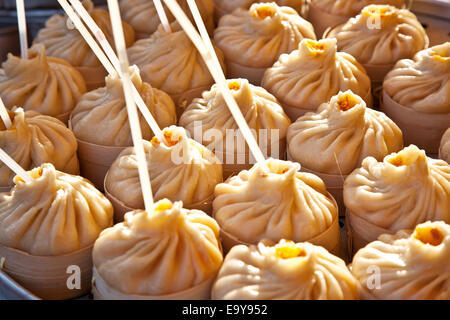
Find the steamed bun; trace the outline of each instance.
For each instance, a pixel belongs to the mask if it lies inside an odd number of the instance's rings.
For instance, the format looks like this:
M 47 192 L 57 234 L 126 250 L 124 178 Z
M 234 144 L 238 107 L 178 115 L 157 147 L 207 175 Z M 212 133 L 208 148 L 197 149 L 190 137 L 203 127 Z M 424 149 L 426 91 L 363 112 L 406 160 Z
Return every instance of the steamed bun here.
M 357 252 L 352 262 L 352 272 L 361 284 L 362 292 L 361 297 L 371 299 L 394 300 L 450 300 L 450 225 L 441 221 L 436 222 L 426 222 L 415 227 L 414 231 L 402 230 L 393 235 L 383 234 L 378 239 Z M 368 273 L 369 269 L 378 270 L 379 282 L 377 287 L 377 282 L 371 281 L 375 273 Z
M 144 140 L 144 146 L 152 187 L 153 195 L 156 200 L 167 198 L 173 201 L 183 201 L 185 206 L 192 205 L 212 197 L 216 184 L 222 182 L 222 165 L 212 152 L 200 144 L 188 138 L 184 129 L 179 127 L 172 126 L 162 130 L 166 141 L 160 141 L 156 137 L 150 142 Z M 137 159 L 133 147 L 129 147 L 119 155 L 109 170 L 105 182 L 106 188 L 110 194 L 121 201 L 130 208 L 144 208 L 144 205 L 138 171 Z
M 344 185 L 344 198 L 345 204 L 349 211 L 349 221 L 351 228 L 367 242 L 376 240 L 380 234 L 385 233 L 393 234 L 404 229 L 412 229 L 418 224 L 429 220 L 434 221 L 442 220 L 450 224 L 450 165 L 444 161 L 428 158 L 423 150 L 419 150 L 416 146 L 412 145 L 399 152 L 386 156 L 382 162 L 378 162 L 375 158 L 369 157 L 364 160 L 361 167 L 348 176 Z
M 341 174 L 347 175 L 360 165 L 366 157 L 371 156 L 379 160 L 394 152 L 400 151 L 403 147 L 403 140 L 402 133 L 395 123 L 387 117 L 384 113 L 368 108 L 363 100 L 349 90 L 332 97 L 330 102 L 319 107 L 317 113 L 309 113 L 299 118 L 289 127 L 287 136 L 288 144 L 288 152 L 291 158 L 300 163 L 310 170 L 317 172 L 337 175 Z
M 153 1 L 145 0 L 121 0 L 120 3 L 122 18 L 133 27 L 139 38 L 144 38 L 154 33 L 160 24 L 160 20 Z M 196 3 L 205 24 L 209 32 L 212 32 L 214 28 L 214 4 L 212 0 L 195 0 Z M 187 0 L 178 0 L 177 2 L 188 16 L 191 17 L 191 12 L 189 8 Z M 171 13 L 162 0 L 162 2 L 169 22 L 175 21 L 175 19 Z
M 73 176 L 56 170 L 52 164 L 45 164 L 29 172 L 34 181 L 25 183 L 18 175 L 14 179 L 15 185 L 10 193 L 0 193 L 0 245 L 21 250 L 36 256 L 51 256 L 68 254 L 92 246 L 102 230 L 111 226 L 113 217 L 113 209 L 111 203 L 87 180 L 79 176 Z
M 85 82 L 82 76 L 77 70 L 64 60 L 47 56 L 44 45 L 34 45 L 29 50 L 27 61 L 9 53 L 7 60 L 2 65 L 0 72 L 0 96 L 7 108 L 12 108 L 15 106 L 22 107 L 26 110 L 33 110 L 46 115 L 57 117 L 71 112 L 82 95 L 87 91 Z
M 315 243 L 314 239 L 332 229 L 338 218 L 338 209 L 334 200 L 327 191 L 324 182 L 318 177 L 309 173 L 299 172 L 300 165 L 292 162 L 270 159 L 263 164 L 256 163 L 250 170 L 241 171 L 237 176 L 230 177 L 227 181 L 216 186 L 213 206 L 214 216 L 224 232 L 228 233 L 242 242 L 254 244 L 261 240 L 266 239 L 276 242 L 282 239 L 292 240 L 296 242 L 309 241 L 333 251 L 337 245 L 339 233 Z
M 331 97 L 342 91 L 350 90 L 362 98 L 370 105 L 371 101 L 371 82 L 364 69 L 351 55 L 343 52 L 337 52 L 336 39 L 325 39 L 317 41 L 305 39 L 300 42 L 299 49 L 287 54 L 283 54 L 273 66 L 266 71 L 261 85 L 275 96 L 283 106 L 288 106 L 303 112 L 314 111 L 323 103 L 330 101 Z M 292 120 L 295 120 L 290 114 Z

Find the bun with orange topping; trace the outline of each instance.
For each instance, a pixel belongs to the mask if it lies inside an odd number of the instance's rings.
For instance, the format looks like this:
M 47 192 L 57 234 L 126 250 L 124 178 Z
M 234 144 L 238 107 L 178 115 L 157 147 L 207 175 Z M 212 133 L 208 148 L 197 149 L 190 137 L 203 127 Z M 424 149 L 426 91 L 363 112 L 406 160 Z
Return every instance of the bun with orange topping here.
M 215 186 L 222 181 L 222 166 L 220 162 L 210 150 L 193 140 L 188 138 L 185 130 L 180 127 L 171 126 L 163 130 L 164 142 L 155 137 L 151 142 L 144 141 L 144 146 L 154 197 L 157 201 L 166 197 L 172 201 L 183 201 L 184 207 L 195 208 L 203 208 L 204 203 L 211 204 Z M 143 209 L 144 205 L 139 178 L 137 159 L 133 147 L 129 147 L 120 154 L 111 166 L 105 180 L 105 190 L 125 206 L 135 209 Z
M 132 26 L 136 33 L 137 38 L 140 39 L 147 38 L 156 31 L 161 22 L 153 1 L 143 0 L 120 0 L 121 13 L 124 20 Z M 211 35 L 214 28 L 214 4 L 212 0 L 195 0 L 196 4 L 204 21 L 206 27 Z M 178 0 L 177 2 L 187 15 L 191 18 L 191 12 L 188 5 L 188 1 L 184 0 Z M 164 2 L 162 2 L 169 22 L 175 21 L 175 19 L 168 8 L 166 7 Z
M 354 256 L 351 269 L 353 274 L 359 281 L 361 285 L 361 298 L 387 300 L 450 300 L 450 225 L 440 221 L 436 222 L 426 222 L 415 227 L 414 231 L 402 230 L 393 235 L 384 234 L 380 236 L 378 240 L 369 244 Z
M 233 164 L 242 163 L 250 167 L 249 150 L 237 125 L 229 110 L 218 85 L 213 85 L 211 90 L 203 92 L 202 98 L 193 100 L 181 117 L 179 123 L 199 142 L 213 150 L 222 162 L 226 164 L 230 162 L 227 157 L 231 155 L 235 162 L 224 167 L 224 173 L 226 178 L 232 173 L 239 172 Z M 284 157 L 285 153 L 285 142 L 286 134 L 290 121 L 275 97 L 262 88 L 251 84 L 245 79 L 235 79 L 227 81 L 231 92 L 250 128 L 255 131 L 258 142 L 264 153 L 275 158 Z M 238 154 L 247 156 L 239 162 Z M 202 135 L 197 137 L 195 132 L 201 129 Z
M 336 39 L 325 39 L 317 41 L 305 39 L 300 42 L 299 49 L 287 54 L 283 54 L 273 66 L 266 71 L 261 85 L 275 96 L 293 121 L 309 111 L 316 111 L 321 104 L 330 101 L 331 97 L 342 91 L 350 90 L 364 99 L 369 106 L 371 105 L 371 82 L 364 69 L 351 55 L 343 52 L 337 52 Z
M 348 176 L 344 185 L 344 199 L 348 212 L 348 221 L 354 237 L 354 248 L 358 249 L 367 243 L 375 240 L 383 233 L 392 234 L 404 229 L 413 229 L 416 225 L 429 220 L 450 223 L 450 165 L 444 161 L 428 158 L 423 150 L 412 145 L 399 152 L 386 156 L 382 162 L 378 162 L 375 158 L 369 157 L 364 160 L 361 167 Z
M 292 8 L 296 10 L 298 14 L 302 14 L 302 1 L 296 0 L 277 0 L 273 1 L 261 0 L 229 0 L 225 1 L 221 0 L 214 0 L 217 21 L 223 16 L 232 12 L 239 8 L 245 9 L 249 9 L 253 3 L 264 3 L 273 2 L 280 6 L 287 6 Z
M 295 243 L 291 241 L 281 240 L 280 242 L 262 241 L 255 245 L 248 246 L 240 245 L 233 247 L 226 257 L 212 290 L 212 299 L 237 300 L 353 300 L 357 298 L 358 282 L 347 268 L 344 261 L 330 253 L 322 247 L 313 245 L 309 243 Z
M 325 36 L 331 38 L 336 38 L 339 51 L 347 52 L 357 59 L 365 68 L 369 75 L 372 81 L 381 83 L 388 72 L 399 59 L 411 58 L 418 52 L 428 47 L 429 41 L 425 30 L 412 12 L 405 9 L 398 9 L 392 6 L 386 5 L 369 5 L 362 9 L 360 14 L 344 23 L 331 29 Z
M 54 256 L 68 254 L 92 246 L 102 230 L 112 225 L 113 211 L 111 203 L 87 180 L 79 176 L 75 176 L 57 171 L 52 164 L 45 164 L 28 172 L 34 181 L 26 182 L 17 176 L 13 179 L 15 184 L 10 193 L 0 193 L 0 245 L 20 250 L 36 256 Z
M 94 299 L 209 299 L 212 283 L 222 263 L 223 259 L 219 237 L 219 227 L 215 220 L 200 210 L 189 210 L 182 207 L 182 202 L 172 202 L 165 199 L 155 203 L 149 212 L 139 210 L 126 213 L 124 222 L 103 231 L 95 244 L 93 252 L 95 289 L 94 290 Z
M 441 142 L 440 151 L 439 155 L 441 159 L 442 159 L 448 163 L 450 164 L 450 127 L 449 127 L 442 138 Z
M 404 133 L 406 143 L 417 145 L 431 154 L 437 154 L 442 136 L 449 126 L 450 122 L 450 42 L 444 43 L 419 52 L 411 59 L 405 59 L 398 61 L 394 68 L 386 76 L 383 83 L 383 102 L 380 109 L 397 123 Z
M 403 148 L 403 142 L 402 133 L 395 123 L 382 113 L 366 107 L 366 103 L 358 96 L 349 90 L 332 97 L 329 103 L 322 104 L 315 113 L 307 113 L 290 126 L 288 132 L 288 153 L 291 158 L 311 170 L 322 173 L 347 175 L 360 165 L 366 157 L 371 156 L 378 160 L 382 160 L 386 156 Z
M 324 247 L 331 251 L 336 250 L 339 241 L 338 208 L 332 196 L 328 193 L 324 183 L 320 178 L 312 174 L 300 172 L 300 164 L 281 160 L 269 159 L 262 163 L 257 163 L 249 170 L 242 171 L 236 176 L 230 177 L 227 181 L 216 186 L 213 207 L 214 216 L 221 226 L 224 248 L 229 249 L 234 244 L 242 243 L 249 244 L 257 244 L 260 240 L 267 239 L 276 242 L 282 239 L 291 240 L 295 242 L 307 241 Z
M 316 39 L 312 25 L 301 17 L 295 10 L 289 7 L 279 7 L 275 2 L 270 3 L 255 3 L 248 9 L 238 9 L 227 15 L 222 17 L 217 28 L 214 32 L 214 39 L 216 44 L 224 53 L 227 64 L 228 78 L 248 78 L 254 85 L 259 85 L 265 70 L 273 65 L 281 54 L 290 52 L 296 49 L 303 38 Z

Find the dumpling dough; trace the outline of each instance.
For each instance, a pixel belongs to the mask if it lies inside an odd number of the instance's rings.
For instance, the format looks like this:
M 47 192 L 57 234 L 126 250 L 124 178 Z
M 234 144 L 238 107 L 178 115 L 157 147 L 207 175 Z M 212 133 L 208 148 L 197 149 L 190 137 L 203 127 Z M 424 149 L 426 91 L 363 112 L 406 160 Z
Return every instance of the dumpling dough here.
M 156 32 L 149 38 L 137 41 L 128 51 L 130 62 L 137 65 L 141 72 L 142 79 L 156 88 L 160 89 L 171 95 L 176 102 L 176 97 L 190 90 L 205 87 L 209 87 L 215 83 L 200 54 L 194 45 L 177 22 L 171 23 L 172 33 L 166 33 L 161 25 Z M 216 49 L 217 55 L 223 66 L 223 56 L 222 52 Z
M 229 0 L 225 1 L 221 0 L 214 0 L 214 4 L 219 11 L 224 14 L 228 14 L 232 12 L 238 8 L 248 9 L 254 3 L 262 3 L 270 1 L 262 0 Z M 276 0 L 272 2 L 274 2 L 280 6 L 288 6 L 296 10 L 300 15 L 302 7 L 302 1 L 296 0 Z
M 34 45 L 29 50 L 27 60 L 9 54 L 7 59 L 2 65 L 0 72 L 0 95 L 4 103 L 7 108 L 22 107 L 26 110 L 33 110 L 46 115 L 57 116 L 71 112 L 82 95 L 87 91 L 85 82 L 82 76 L 77 70 L 64 60 L 47 56 L 43 45 Z
M 419 51 L 428 46 L 428 38 L 424 29 L 413 13 L 405 9 L 398 9 L 392 6 L 386 5 L 369 5 L 363 9 L 359 15 L 349 20 L 345 23 L 332 29 L 326 37 L 336 38 L 339 51 L 347 52 L 357 59 L 361 64 L 388 65 L 394 64 L 399 60 L 405 58 L 411 58 Z
M 371 156 L 380 161 L 386 156 L 403 148 L 403 139 L 401 131 L 393 121 L 388 118 L 385 114 L 366 107 L 365 102 L 358 96 L 349 91 L 341 92 L 332 98 L 330 102 L 319 107 L 317 113 L 307 113 L 290 126 L 288 130 L 288 152 L 291 158 L 310 170 L 322 173 L 339 175 L 340 174 L 347 175 L 360 165 L 365 158 Z
M 125 216 L 125 221 L 103 231 L 95 244 L 93 251 L 93 257 L 94 265 L 98 273 L 109 286 L 124 294 L 159 296 L 179 292 L 196 286 L 216 275 L 223 261 L 219 237 L 219 227 L 216 221 L 202 211 L 184 209 L 181 202 L 172 203 L 165 199 L 154 204 L 152 212 L 140 211 L 129 212 Z
M 30 170 L 44 163 L 50 162 L 59 170 L 72 174 L 79 174 L 79 165 L 77 155 L 77 142 L 75 137 L 71 131 L 60 121 L 50 116 L 45 116 L 33 111 L 24 112 L 23 108 L 18 108 L 9 113 L 12 121 L 12 127 L 7 130 L 2 121 L 0 125 L 0 147 L 21 166 L 26 170 Z M 7 187 L 13 185 L 13 179 L 15 175 L 3 162 L 0 162 L 0 187 Z
M 41 43 L 45 45 L 49 56 L 61 58 L 69 62 L 72 66 L 79 67 L 101 67 L 102 65 L 93 52 L 78 30 L 69 24 L 69 20 L 67 16 L 63 16 L 56 14 L 49 18 L 45 24 L 45 28 L 41 29 L 35 39 L 33 43 Z M 95 9 L 92 0 L 83 0 L 82 3 L 90 15 L 103 32 L 110 44 L 114 44 L 113 32 L 108 11 L 101 9 Z M 123 26 L 126 45 L 128 47 L 134 43 L 135 39 L 134 31 L 131 26 L 124 22 Z
M 160 20 L 153 1 L 143 0 L 121 0 L 120 3 L 122 18 L 131 25 L 136 32 L 141 38 L 149 36 L 155 32 L 160 24 Z M 214 4 L 212 0 L 195 0 L 196 3 L 208 31 L 212 33 L 214 29 Z M 191 12 L 189 8 L 187 0 L 179 0 L 178 3 L 187 15 L 191 18 Z M 164 7 L 169 22 L 175 21 L 175 19 L 163 1 L 161 1 Z
M 222 181 L 222 166 L 214 154 L 205 147 L 187 137 L 185 130 L 179 127 L 172 126 L 162 131 L 167 142 L 162 142 L 155 138 L 150 142 L 144 140 L 144 145 L 154 198 L 157 200 L 167 198 L 173 201 L 183 201 L 185 206 L 195 204 L 212 196 L 216 185 Z M 108 192 L 129 207 L 138 209 L 144 207 L 138 171 L 137 161 L 133 146 L 124 150 L 115 161 L 108 172 L 105 185 Z
M 228 108 L 218 85 L 213 85 L 210 91 L 205 91 L 201 98 L 193 100 L 181 117 L 179 124 L 188 130 L 193 137 L 199 142 L 213 150 L 228 152 L 236 152 L 242 149 L 248 151 L 248 147 L 241 134 L 236 136 L 233 151 L 227 142 L 227 135 L 231 135 L 229 130 L 237 131 L 238 127 Z M 250 128 L 258 132 L 263 129 L 267 130 L 267 135 L 263 134 L 257 134 L 259 145 L 268 153 L 276 150 L 269 150 L 269 146 L 285 138 L 290 121 L 275 97 L 262 88 L 252 85 L 245 79 L 235 79 L 233 80 L 228 80 L 228 85 L 232 94 L 248 124 Z M 196 138 L 196 132 L 199 122 L 201 126 L 202 137 Z M 272 130 L 278 130 L 273 136 L 277 138 L 277 141 L 271 141 L 272 137 Z M 208 130 L 218 130 L 218 134 L 210 135 Z M 226 159 L 220 159 L 225 162 Z
M 113 221 L 113 209 L 111 204 L 105 196 L 101 193 L 87 180 L 79 176 L 75 176 L 56 171 L 52 164 L 44 164 L 28 173 L 35 179 L 30 183 L 23 181 L 18 175 L 14 179 L 15 186 L 10 193 L 0 193 L 0 244 L 9 247 L 21 250 L 36 256 L 51 256 L 67 254 L 83 249 L 93 244 L 102 230 L 111 226 Z
M 318 177 L 309 173 L 299 172 L 300 165 L 292 162 L 270 159 L 265 162 L 266 168 L 262 165 L 257 163 L 249 170 L 241 171 L 237 176 L 233 176 L 224 183 L 216 185 L 213 207 L 214 216 L 223 230 L 245 243 L 256 244 L 259 240 L 268 239 L 276 242 L 282 239 L 288 239 L 297 242 L 307 241 L 316 237 L 328 230 L 338 217 L 338 208 L 333 198 L 328 194 L 324 182 Z M 327 249 L 332 250 L 337 243 L 329 241 Z
M 323 103 L 330 101 L 331 97 L 342 91 L 350 90 L 370 103 L 371 83 L 363 67 L 349 54 L 342 52 L 337 52 L 336 39 L 324 39 L 317 41 L 305 39 L 299 44 L 299 49 L 287 54 L 282 55 L 272 68 L 267 69 L 261 85 L 277 97 L 281 104 L 285 103 L 292 107 L 314 111 Z
M 331 254 L 325 248 L 307 243 L 295 243 L 291 241 L 282 240 L 277 244 L 265 240 L 256 245 L 249 246 L 241 245 L 233 247 L 226 257 L 212 290 L 212 299 L 245 300 L 353 300 L 357 298 L 358 283 L 349 270 L 343 260 Z
M 418 112 L 433 114 L 450 114 L 450 42 L 449 42 L 423 50 L 416 54 L 412 60 L 408 59 L 400 60 L 395 66 L 393 70 L 388 73 L 383 83 L 383 87 L 387 94 L 395 101 L 403 106 L 411 108 Z
M 132 140 L 131 133 L 121 79 L 116 75 L 106 77 L 106 86 L 89 92 L 82 97 L 74 110 L 72 114 L 72 130 L 77 138 L 83 141 L 99 145 L 125 147 L 132 145 Z M 130 76 L 132 81 L 136 88 L 140 93 L 144 101 L 157 122 L 163 128 L 176 123 L 176 118 L 175 105 L 169 96 L 160 90 L 152 88 L 149 84 L 142 81 L 140 77 L 138 68 L 135 66 L 130 67 Z M 143 139 L 151 139 L 153 134 L 149 126 L 142 115 L 139 113 Z
M 444 160 L 448 163 L 450 164 L 450 126 L 445 133 L 442 139 L 440 149 L 440 158 Z
M 304 19 L 293 9 L 289 7 L 280 7 L 275 3 L 255 3 L 248 9 L 239 9 L 221 19 L 217 28 L 214 32 L 214 40 L 216 44 L 224 53 L 227 60 L 245 66 L 255 68 L 269 68 L 275 63 L 281 54 L 290 52 L 298 48 L 298 45 L 303 38 L 316 39 L 312 25 Z
M 360 281 L 363 291 L 362 298 L 389 300 L 450 300 L 450 225 L 440 221 L 438 222 L 428 222 L 418 225 L 413 232 L 404 230 L 399 232 L 395 235 L 383 235 L 376 241 L 369 244 L 364 248 L 358 251 L 353 260 L 352 267 L 352 273 Z M 379 284 L 373 279 L 376 274 L 366 272 L 371 268 L 378 270 Z
M 404 229 L 412 229 L 418 224 L 429 220 L 450 222 L 450 165 L 444 161 L 428 158 L 423 150 L 419 150 L 416 146 L 412 145 L 399 152 L 385 157 L 383 162 L 378 162 L 375 158 L 369 157 L 364 160 L 361 167 L 348 176 L 344 185 L 344 197 L 345 205 L 356 219 L 350 219 L 352 228 L 368 242 L 376 240 L 381 233 L 388 233 L 392 234 Z
M 356 16 L 362 9 L 368 5 L 373 4 L 385 4 L 394 6 L 398 8 L 402 8 L 404 4 L 405 0 L 312 0 L 312 3 L 323 11 L 336 15 L 350 17 Z

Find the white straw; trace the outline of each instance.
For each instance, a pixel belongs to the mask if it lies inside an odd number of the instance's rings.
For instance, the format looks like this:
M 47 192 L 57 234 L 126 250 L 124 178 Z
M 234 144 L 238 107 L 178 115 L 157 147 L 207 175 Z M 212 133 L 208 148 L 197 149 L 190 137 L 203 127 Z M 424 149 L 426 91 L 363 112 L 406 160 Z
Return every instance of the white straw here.
M 229 109 L 246 141 L 249 146 L 250 150 L 258 163 L 264 166 L 265 160 L 264 156 L 244 117 L 240 109 L 232 95 L 226 81 L 226 79 L 214 50 L 203 22 L 197 8 L 195 2 L 193 3 L 196 9 L 193 10 L 193 15 L 197 25 L 203 36 L 203 40 L 184 12 L 175 0 L 164 0 L 169 9 L 183 28 L 185 32 L 197 48 L 205 61 L 206 64 L 216 82 L 219 86 Z M 189 4 L 192 10 L 192 0 Z
M 27 29 L 25 11 L 24 0 L 16 0 L 16 7 L 18 20 L 19 34 L 20 41 L 21 55 L 22 59 L 28 59 L 28 50 L 27 33 Z
M 0 160 L 7 166 L 17 175 L 25 181 L 28 182 L 33 182 L 33 178 L 13 159 L 2 149 L 0 147 Z
M 119 74 L 122 79 L 122 75 L 119 59 L 118 58 L 103 32 L 92 18 L 79 0 L 69 0 L 72 5 L 78 14 L 80 16 L 99 42 L 115 69 Z M 149 110 L 133 83 L 132 89 L 134 98 L 138 106 L 140 111 L 149 125 L 154 134 L 161 140 L 164 141 L 163 135 L 161 130 L 158 124 Z M 86 31 L 90 38 L 95 42 L 91 35 L 87 30 L 83 24 L 81 24 Z M 99 48 L 100 52 L 102 50 Z M 98 47 L 97 42 L 96 45 Z M 63 0 L 65 2 L 67 1 Z
M 157 13 L 165 31 L 167 32 L 165 33 L 171 33 L 172 31 L 166 14 L 162 4 L 160 0 L 153 0 Z
M 132 89 L 132 84 L 129 73 L 129 64 L 126 49 L 119 7 L 117 0 L 108 0 L 108 4 L 115 42 L 119 58 L 121 69 L 123 76 L 123 86 L 126 103 L 134 147 L 136 153 L 138 164 L 138 168 L 141 186 L 146 211 L 149 212 L 153 203 L 153 199 L 150 180 L 146 158 L 142 140 L 142 135 L 136 106 L 133 98 Z
M 5 125 L 6 129 L 10 129 L 12 125 L 11 119 L 10 119 L 8 111 L 5 106 L 1 98 L 0 99 L 0 114 L 1 118 Z

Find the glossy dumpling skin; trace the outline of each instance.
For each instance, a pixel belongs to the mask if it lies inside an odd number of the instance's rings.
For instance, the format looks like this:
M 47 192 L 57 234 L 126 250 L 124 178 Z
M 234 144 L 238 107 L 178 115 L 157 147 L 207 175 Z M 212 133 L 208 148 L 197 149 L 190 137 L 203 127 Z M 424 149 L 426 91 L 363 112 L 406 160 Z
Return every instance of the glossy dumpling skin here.
M 7 130 L 2 121 L 0 125 L 0 147 L 21 166 L 26 170 L 30 170 L 44 163 L 52 163 L 58 170 L 72 174 L 79 174 L 79 164 L 77 156 L 77 142 L 75 137 L 71 131 L 60 121 L 53 117 L 42 115 L 33 111 L 24 112 L 23 108 L 16 108 L 9 113 L 12 121 L 12 127 Z M 15 175 L 7 166 L 0 162 L 0 187 L 7 187 L 13 185 L 13 179 Z
M 79 102 L 73 111 L 71 120 L 72 124 L 72 130 L 77 138 L 83 141 L 99 145 L 106 146 L 126 147 L 132 145 L 132 139 L 125 99 L 123 91 L 123 82 L 117 74 L 106 77 L 106 86 L 89 92 L 81 97 Z M 151 87 L 149 84 L 142 81 L 137 67 L 130 67 L 130 74 L 131 80 L 140 94 L 149 110 L 161 128 L 177 123 L 176 118 L 175 106 L 170 96 L 160 90 Z M 142 134 L 144 139 L 151 139 L 153 134 L 148 124 L 140 112 L 139 112 Z
M 50 116 L 58 116 L 72 111 L 81 96 L 87 91 L 85 81 L 82 76 L 77 70 L 64 60 L 58 58 L 47 56 L 44 45 L 34 45 L 28 51 L 28 59 L 25 60 L 10 54 L 0 70 L 0 96 L 7 108 L 21 107 L 27 110 L 32 110 Z
M 219 160 L 210 150 L 197 142 L 188 138 L 184 129 L 179 127 L 172 126 L 162 130 L 166 141 L 161 141 L 154 137 L 151 142 L 144 141 L 144 146 L 152 187 L 153 195 L 156 200 L 167 198 L 173 201 L 183 201 L 185 206 L 195 204 L 213 196 L 215 186 L 222 181 L 222 166 Z M 145 208 L 141 190 L 136 156 L 134 152 L 134 147 L 129 147 L 122 152 L 112 165 L 108 173 L 105 183 L 108 192 L 132 208 Z
M 70 24 L 67 16 L 56 14 L 47 20 L 43 29 L 41 29 L 34 40 L 34 43 L 40 43 L 45 45 L 48 56 L 57 57 L 69 62 L 72 66 L 79 67 L 102 67 L 101 63 L 77 29 Z M 104 33 L 109 43 L 113 45 L 114 41 L 112 28 L 108 11 L 102 9 L 94 8 L 94 3 L 90 0 L 83 0 L 82 3 L 92 18 Z M 123 26 L 126 46 L 129 47 L 134 43 L 135 39 L 134 31 L 131 26 L 124 22 Z
M 445 133 L 442 139 L 440 149 L 440 158 L 450 164 L 450 126 L 449 128 Z
M 121 0 L 120 3 L 121 13 L 124 20 L 131 25 L 138 35 L 145 36 L 149 36 L 156 31 L 160 24 L 160 20 L 153 1 L 141 0 Z M 214 25 L 213 15 L 214 11 L 214 4 L 212 0 L 195 0 L 196 3 L 205 24 L 209 32 L 212 32 Z M 178 3 L 187 15 L 191 18 L 191 13 L 186 0 L 179 0 Z M 162 2 L 169 22 L 175 21 L 175 19 L 163 1 Z
M 189 90 L 213 85 L 214 81 L 202 57 L 194 45 L 177 22 L 171 23 L 172 33 L 166 33 L 161 25 L 158 29 L 151 37 L 137 41 L 132 47 L 128 49 L 128 55 L 131 63 L 138 66 L 141 73 L 142 79 L 150 84 L 154 87 L 164 91 L 173 97 L 181 94 Z M 219 60 L 223 66 L 223 55 L 221 51 L 216 49 Z
M 10 193 L 0 193 L 0 245 L 24 251 L 32 255 L 41 256 L 54 256 L 72 253 L 90 246 L 94 243 L 102 230 L 111 226 L 113 222 L 113 208 L 108 199 L 87 180 L 79 176 L 74 176 L 58 171 L 50 164 L 45 164 L 29 172 L 34 182 L 25 182 L 17 176 L 14 179 L 15 186 Z
M 229 300 L 352 300 L 357 299 L 358 283 L 346 266 L 344 261 L 330 253 L 322 247 L 313 245 L 309 243 L 295 243 L 291 241 L 282 240 L 276 244 L 270 241 L 262 241 L 255 245 L 248 246 L 240 245 L 233 247 L 227 255 L 222 266 L 212 290 L 212 299 Z
M 275 64 L 265 72 L 262 82 L 262 86 L 275 96 L 282 104 L 286 103 L 292 107 L 314 111 L 323 103 L 327 102 L 340 91 L 350 90 L 364 99 L 370 95 L 371 89 L 370 79 L 362 66 L 349 54 L 342 52 L 337 52 L 336 39 L 323 39 L 318 41 L 303 39 L 298 48 L 289 54 L 283 54 Z
M 360 165 L 365 158 L 371 156 L 380 161 L 386 156 L 403 148 L 403 136 L 398 126 L 383 113 L 366 107 L 365 103 L 361 98 L 350 91 L 346 91 L 334 96 L 329 103 L 321 105 L 316 113 L 307 113 L 290 126 L 288 130 L 288 152 L 291 158 L 313 171 L 329 174 L 341 175 L 347 175 Z
M 256 164 L 249 170 L 242 171 L 236 176 L 232 176 L 225 182 L 216 186 L 213 206 L 214 216 L 224 231 L 231 234 L 242 242 L 254 244 L 261 240 L 266 239 L 276 241 L 287 239 L 298 242 L 307 241 L 325 232 L 335 220 L 338 214 L 337 206 L 334 200 L 327 192 L 324 182 L 317 176 L 299 171 L 300 167 L 297 163 L 272 159 L 268 159 L 265 163 L 266 168 L 261 164 Z
M 264 134 L 257 134 L 257 136 L 260 147 L 269 151 L 269 148 L 265 148 L 285 138 L 290 121 L 275 97 L 262 88 L 251 84 L 245 79 L 233 79 L 227 81 L 232 95 L 238 105 L 250 128 L 255 130 L 258 133 L 263 129 L 267 130 L 267 138 Z M 180 118 L 179 124 L 188 130 L 192 137 L 196 138 L 196 130 L 200 124 L 203 134 L 198 141 L 206 146 L 214 146 L 218 151 L 237 152 L 240 147 L 239 140 L 234 143 L 234 151 L 227 143 L 227 130 L 232 130 L 237 131 L 238 127 L 227 105 L 218 85 L 214 84 L 211 90 L 203 92 L 202 98 L 194 99 Z M 218 134 L 209 135 L 210 130 L 217 130 Z M 276 134 L 272 134 L 271 130 L 277 130 Z M 242 149 L 248 150 L 246 143 Z M 276 138 L 276 141 L 272 141 L 272 136 Z
M 360 281 L 362 290 L 360 298 L 387 300 L 450 300 L 450 225 L 440 221 L 435 222 L 426 222 L 417 226 L 413 231 L 403 230 L 391 235 L 384 234 L 376 241 L 369 244 L 364 248 L 358 251 L 353 260 L 351 269 L 354 276 Z M 367 270 L 377 270 L 376 274 L 379 278 L 379 282 L 374 281 L 374 272 L 367 272 Z
M 329 13 L 334 14 L 341 16 L 345 16 L 352 17 L 357 15 L 362 9 L 368 5 L 373 4 L 385 4 L 401 8 L 404 6 L 404 0 L 312 0 L 312 3 L 317 7 L 324 11 Z
M 147 296 L 157 296 L 180 292 L 198 285 L 216 275 L 222 263 L 223 258 L 219 240 L 219 227 L 216 221 L 202 211 L 184 209 L 181 202 L 173 203 L 166 199 L 154 204 L 151 212 L 141 211 L 135 211 L 127 213 L 124 221 L 102 232 L 93 249 L 93 257 L 94 265 L 98 273 L 108 285 L 122 293 Z
M 415 111 L 428 114 L 450 114 L 450 42 L 447 42 L 419 52 L 411 59 L 405 59 L 398 61 L 393 69 L 387 75 L 384 81 L 383 87 L 386 93 L 395 101 L 403 106 L 411 108 Z
M 428 158 L 423 150 L 412 145 L 399 152 L 388 156 L 381 162 L 371 157 L 366 158 L 363 162 L 361 167 L 348 176 L 344 185 L 344 199 L 346 207 L 353 215 L 357 217 L 359 222 L 352 224 L 352 228 L 360 235 L 364 234 L 366 240 L 375 241 L 380 234 L 378 228 L 384 229 L 384 233 L 392 233 L 405 229 L 412 229 L 418 224 L 428 221 L 441 221 L 450 222 L 450 165 L 444 161 Z M 373 229 L 370 225 L 377 227 Z
M 227 60 L 246 66 L 256 68 L 267 68 L 273 65 L 281 54 L 290 52 L 298 48 L 298 45 L 303 38 L 316 39 L 312 25 L 304 19 L 293 9 L 289 7 L 280 7 L 275 3 L 255 3 L 248 9 L 239 9 L 221 18 L 218 26 L 214 33 L 214 40 L 216 44 L 224 53 Z
M 418 52 L 428 47 L 428 38 L 424 29 L 413 13 L 405 9 L 398 9 L 392 6 L 386 5 L 369 5 L 362 10 L 360 14 L 343 24 L 332 29 L 327 37 L 336 38 L 339 51 L 347 52 L 356 58 L 361 64 L 373 64 L 377 65 L 394 64 L 400 59 L 411 58 Z

